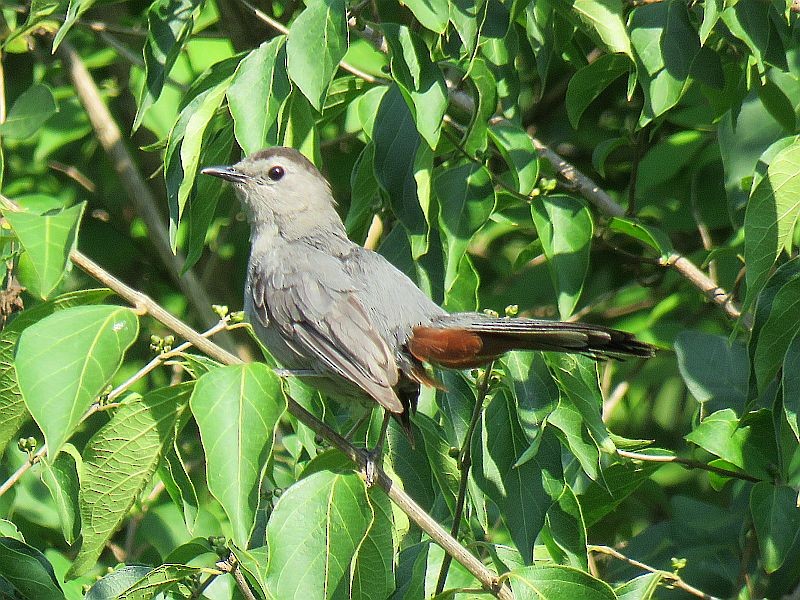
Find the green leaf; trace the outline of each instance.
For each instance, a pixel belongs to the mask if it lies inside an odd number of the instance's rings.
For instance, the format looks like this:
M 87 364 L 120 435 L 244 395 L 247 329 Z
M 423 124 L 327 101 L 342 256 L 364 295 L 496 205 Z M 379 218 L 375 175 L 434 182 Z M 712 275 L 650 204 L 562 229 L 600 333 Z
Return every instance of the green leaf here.
M 111 419 L 94 434 L 85 447 L 80 473 L 80 487 L 79 500 L 82 528 L 82 536 L 80 550 L 68 573 L 69 578 L 84 574 L 91 570 L 109 539 L 128 514 L 129 510 L 155 474 L 165 448 L 173 441 L 175 425 L 188 401 L 195 382 L 187 382 L 175 386 L 156 389 L 141 397 L 133 396 L 121 404 Z
M 782 373 L 783 408 L 788 423 L 796 439 L 800 441 L 800 335 L 795 335 L 789 345 L 784 357 Z
M 356 474 L 322 471 L 304 478 L 285 491 L 275 506 L 267 525 L 267 539 L 269 562 L 266 575 L 267 588 L 275 598 L 310 598 L 351 597 L 352 589 L 351 570 L 354 566 L 353 560 L 375 520 L 375 510 L 370 502 L 364 483 Z
M 531 214 L 544 250 L 553 283 L 557 293 L 559 313 L 562 319 L 569 317 L 575 309 L 581 294 L 589 265 L 589 257 L 593 232 L 593 221 L 588 207 L 584 201 L 565 195 L 550 195 L 541 198 L 541 202 L 534 202 L 531 206 Z
M 767 64 L 771 64 L 784 70 L 788 70 L 785 54 L 779 33 L 772 21 L 770 6 L 751 0 L 747 0 L 727 6 L 720 16 L 722 20 L 732 35 L 742 41 L 746 45 L 758 67 L 758 73 L 763 76 L 767 70 Z
M 623 54 L 607 54 L 601 56 L 595 61 L 580 69 L 569 81 L 566 97 L 566 104 L 568 116 L 573 128 L 578 129 L 581 116 L 591 103 L 595 101 L 606 88 L 622 75 L 628 72 L 631 66 L 630 57 Z
M 105 575 L 92 586 L 87 593 L 84 600 L 107 600 L 117 598 L 119 594 L 123 592 L 150 572 L 150 567 L 141 565 L 123 566 Z
M 18 139 L 23 140 L 30 138 L 41 128 L 48 119 L 58 111 L 57 105 L 50 88 L 43 84 L 38 83 L 33 85 L 20 95 L 12 105 L 4 122 L 0 124 L 0 136 L 8 140 Z
M 584 571 L 588 571 L 588 560 L 586 530 L 578 500 L 570 487 L 564 484 L 561 492 L 547 511 L 545 519 L 544 539 L 552 558 Z
M 601 417 L 602 397 L 599 386 L 596 361 L 583 356 L 551 353 L 546 353 L 545 358 L 560 388 L 565 394 L 562 398 L 562 402 L 566 400 L 570 401 L 580 413 L 598 448 L 607 453 L 615 453 L 615 446 Z
M 467 133 L 463 141 L 463 148 L 467 155 L 473 156 L 486 150 L 488 141 L 487 136 L 490 118 L 494 115 L 497 107 L 497 97 L 496 84 L 493 73 L 482 59 L 478 58 L 472 61 L 468 75 L 475 89 L 475 109 L 472 116 Z
M 579 500 L 586 527 L 591 527 L 597 523 L 604 517 L 612 512 L 619 506 L 644 483 L 649 479 L 650 475 L 660 468 L 661 464 L 654 462 L 645 462 L 638 464 L 629 461 L 624 463 L 616 463 L 603 468 L 601 481 L 592 481 L 579 496 Z M 653 451 L 663 455 L 664 451 Z
M 83 304 L 100 303 L 110 294 L 110 290 L 82 290 L 61 295 L 50 301 L 39 304 L 20 313 L 0 332 L 0 454 L 5 451 L 6 446 L 28 417 L 28 412 L 18 385 L 16 371 L 14 367 L 14 354 L 19 337 L 25 328 L 55 311 Z
M 120 365 L 125 352 L 138 335 L 138 319 L 130 309 L 107 305 L 94 306 L 80 306 L 57 312 L 28 327 L 21 335 L 17 350 L 15 365 L 19 386 L 27 408 L 44 434 L 48 449 L 48 457 L 54 458 L 80 422 L 84 414 L 104 389 Z
M 391 71 L 411 112 L 418 131 L 432 149 L 437 148 L 442 122 L 447 106 L 447 89 L 441 70 L 431 59 L 430 51 L 421 38 L 404 26 L 391 23 L 384 23 L 383 30 L 391 56 Z
M 82 203 L 52 215 L 38 215 L 20 212 L 5 212 L 4 216 L 14 230 L 30 261 L 33 278 L 23 281 L 30 291 L 43 299 L 47 298 L 56 288 L 65 274 L 69 261 L 69 254 L 76 247 L 78 227 L 86 204 Z
M 53 53 L 54 53 L 68 32 L 77 21 L 97 0 L 70 0 L 66 15 L 63 23 L 57 32 L 53 40 Z
M 353 167 L 350 182 L 351 186 L 351 197 L 350 204 L 345 221 L 345 226 L 349 237 L 362 245 L 365 240 L 374 215 L 380 210 L 381 201 L 378 192 L 379 187 L 374 168 L 374 155 L 375 151 L 373 143 L 368 143 L 359 155 Z
M 778 463 L 774 429 L 770 412 L 763 410 L 751 413 L 739 420 L 732 409 L 724 409 L 710 415 L 685 437 L 686 440 L 699 446 L 710 453 L 721 458 L 736 467 L 753 476 L 767 480 L 772 480 L 772 473 Z
M 753 488 L 750 495 L 750 509 L 757 536 L 765 571 L 771 573 L 777 571 L 784 563 L 800 532 L 800 512 L 797 507 L 797 491 L 788 486 L 771 484 L 767 482 L 758 482 Z
M 515 545 L 526 562 L 532 562 L 534 544 L 544 523 L 545 515 L 552 501 L 544 486 L 543 471 L 551 479 L 558 479 L 562 476 L 559 444 L 551 435 L 545 436 L 535 457 L 517 466 L 518 460 L 528 446 L 528 441 L 519 423 L 513 398 L 504 390 L 499 390 L 483 413 L 472 440 L 473 475 L 477 486 L 496 504 Z
M 255 519 L 258 504 L 260 484 L 272 451 L 275 426 L 286 408 L 286 401 L 281 391 L 280 381 L 263 362 L 223 367 L 210 371 L 198 379 L 189 404 L 199 428 L 205 453 L 208 488 L 224 509 L 231 523 L 234 543 L 242 547 L 246 547 Z
M 590 433 L 577 407 L 571 402 L 560 402 L 555 410 L 548 414 L 546 424 L 556 429 L 558 437 L 562 440 L 562 445 L 568 448 L 577 460 L 584 472 L 591 480 L 596 481 L 601 479 L 600 462 L 600 448 L 598 443 Z M 539 440 L 535 438 L 531 448 L 537 448 Z
M 177 443 L 173 443 L 173 448 L 164 450 L 163 461 L 159 468 L 159 476 L 173 502 L 180 510 L 188 531 L 193 532 L 197 520 L 199 505 L 197 494 L 193 483 L 189 477 L 187 467 L 179 452 Z
M 671 183 L 693 169 L 697 161 L 696 157 L 708 143 L 708 136 L 703 132 L 691 130 L 681 131 L 665 137 L 656 144 L 649 148 L 639 163 L 636 185 L 637 195 L 644 196 L 656 192 L 660 186 Z
M 394 561 L 397 550 L 394 535 L 394 524 L 391 501 L 382 489 L 374 487 L 368 490 L 368 501 L 373 513 L 373 519 L 364 539 L 353 556 L 350 598 L 376 599 L 390 598 L 395 588 Z
M 216 177 L 204 176 L 199 178 L 195 189 L 191 194 L 190 199 L 183 215 L 183 220 L 186 225 L 186 257 L 181 273 L 186 273 L 200 258 L 204 249 L 207 236 L 214 217 L 219 198 L 226 186 L 226 182 Z M 225 164 L 229 162 L 233 140 L 233 127 L 228 124 L 213 135 L 204 134 L 207 140 L 203 145 L 198 163 L 202 165 L 212 165 Z
M 423 146 L 413 121 L 413 117 L 397 86 L 391 86 L 382 98 L 378 109 L 373 131 L 373 141 L 375 149 L 374 164 L 376 179 L 383 190 L 388 194 L 393 212 L 407 231 L 411 242 L 412 256 L 416 260 L 428 251 L 428 210 L 430 201 L 429 188 L 418 184 L 417 175 L 430 170 L 419 158 L 427 158 L 432 163 L 431 151 Z M 415 157 L 413 163 L 409 157 Z
M 671 241 L 665 233 L 661 230 L 651 226 L 643 224 L 633 219 L 620 217 L 612 217 L 609 221 L 607 226 L 609 230 L 628 236 L 657 251 L 662 258 L 668 258 L 673 252 Z
M 230 111 L 234 121 L 234 130 L 237 142 L 247 156 L 266 147 L 276 145 L 278 140 L 278 124 L 282 110 L 289 96 L 291 88 L 287 73 L 285 40 L 284 36 L 278 36 L 251 51 L 240 63 L 226 93 Z
M 449 8 L 449 19 L 462 42 L 466 50 L 470 55 L 474 54 L 477 43 L 479 29 L 481 25 L 481 16 L 485 16 L 485 11 L 488 3 L 478 0 L 456 0 L 452 2 L 448 2 Z
M 678 334 L 674 346 L 679 370 L 689 390 L 697 401 L 701 403 L 711 402 L 711 411 L 725 407 L 743 408 L 747 399 L 750 367 L 746 348 L 739 342 L 731 342 L 727 337 L 714 335 L 694 330 L 686 330 Z
M 180 582 L 184 581 L 205 571 L 204 567 L 175 564 L 164 564 L 150 570 L 142 577 L 127 588 L 115 596 L 115 600 L 149 600 L 168 590 Z
M 148 109 L 159 99 L 167 77 L 188 40 L 202 5 L 201 0 L 159 0 L 150 5 L 147 13 L 148 23 L 148 35 L 143 49 L 146 79 L 137 99 L 137 111 L 132 128 L 133 132 L 138 129 Z
M 215 127 L 208 127 L 224 99 L 232 75 L 195 96 L 182 111 L 170 132 L 164 157 L 164 168 L 170 217 L 170 242 L 174 251 L 176 247 L 178 226 L 183 216 L 184 209 L 194 185 L 200 163 L 200 154 L 207 131 L 213 132 Z
M 454 277 L 445 289 L 443 307 L 450 312 L 464 312 L 474 311 L 479 308 L 478 290 L 480 282 L 478 273 L 469 255 L 464 254 L 458 263 Z
M 626 137 L 615 137 L 604 140 L 595 146 L 592 155 L 592 164 L 595 169 L 602 177 L 606 178 L 606 161 L 617 149 L 628 146 L 630 142 Z
M 292 24 L 286 45 L 288 72 L 290 79 L 295 83 L 316 110 L 321 111 L 328 88 L 348 47 L 348 32 L 345 11 L 345 2 L 341 0 L 311 0 Z
M 308 157 L 312 157 L 317 164 L 320 159 L 319 136 L 316 125 L 316 119 L 314 111 L 307 98 L 297 91 L 293 91 L 283 112 L 285 123 L 281 144 L 295 148 Z
M 751 337 L 750 353 L 757 384 L 759 390 L 764 390 L 783 364 L 786 353 L 793 338 L 800 327 L 800 278 L 793 278 L 778 288 L 768 307 L 764 306 L 757 314 L 759 328 Z
M 638 7 L 631 13 L 630 22 L 631 33 L 629 37 L 637 57 L 637 78 L 644 94 L 645 101 L 639 124 L 644 125 L 676 105 L 692 82 L 692 67 L 701 54 L 700 39 L 690 21 L 686 4 L 669 1 Z
M 446 258 L 445 289 L 449 288 L 455 280 L 458 273 L 460 263 L 474 234 L 486 223 L 494 208 L 496 200 L 489 172 L 485 167 L 469 162 L 447 169 L 437 175 L 434 181 L 434 185 L 440 206 L 439 222 L 441 230 L 446 239 Z
M 564 600 L 568 598 L 576 600 L 616 600 L 616 596 L 613 590 L 604 582 L 594 578 L 582 571 L 570 567 L 550 565 L 531 566 L 515 569 L 507 575 L 516 600 Z
M 500 121 L 492 124 L 489 130 L 489 135 L 506 163 L 514 179 L 514 186 L 519 193 L 524 196 L 529 196 L 533 190 L 539 177 L 539 159 L 530 137 L 523 128 L 508 121 Z
M 62 600 L 66 597 L 60 587 L 52 566 L 43 554 L 36 549 L 16 539 L 8 537 L 0 537 L 0 577 L 9 583 L 19 595 L 28 600 Z
M 406 0 L 404 3 L 411 11 L 419 22 L 426 28 L 439 34 L 443 34 L 446 30 L 449 18 L 449 3 L 445 0 Z
M 616 588 L 615 591 L 618 600 L 652 600 L 657 592 L 663 579 L 662 573 L 649 573 L 635 578 Z
M 622 53 L 633 59 L 630 39 L 625 25 L 623 1 L 619 0 L 575 0 L 571 5 L 572 10 L 600 43 L 610 53 Z
M 80 532 L 79 507 L 78 501 L 79 491 L 78 470 L 81 463 L 81 457 L 77 450 L 70 444 L 65 444 L 63 450 L 52 463 L 47 461 L 42 461 L 42 468 L 41 477 L 48 489 L 58 512 L 63 535 L 66 542 L 71 545 L 77 538 Z
M 746 306 L 750 306 L 767 280 L 770 270 L 783 250 L 791 252 L 793 245 L 793 234 L 800 212 L 800 141 L 796 141 L 780 151 L 770 162 L 765 176 L 752 191 L 746 210 L 744 225 L 745 233 L 745 256 L 747 291 Z

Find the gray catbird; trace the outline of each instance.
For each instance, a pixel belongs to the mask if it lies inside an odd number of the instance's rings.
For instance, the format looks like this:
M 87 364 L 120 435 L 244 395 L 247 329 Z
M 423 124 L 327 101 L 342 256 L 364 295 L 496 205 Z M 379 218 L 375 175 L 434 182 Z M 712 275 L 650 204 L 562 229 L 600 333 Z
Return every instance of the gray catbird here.
M 378 458 L 389 414 L 395 417 L 410 436 L 409 414 L 414 408 L 421 384 L 438 385 L 425 369 L 425 363 L 447 368 L 464 369 L 484 365 L 506 352 L 519 349 L 581 353 L 596 357 L 619 356 L 651 357 L 655 347 L 636 340 L 631 334 L 598 326 L 518 318 L 498 318 L 479 313 L 448 313 L 432 301 L 404 274 L 383 257 L 349 240 L 327 181 L 310 161 L 293 148 L 274 147 L 259 152 L 231 166 L 206 167 L 201 172 L 232 182 L 251 223 L 251 250 L 244 297 L 245 311 L 258 336 L 284 368 L 317 373 L 315 384 L 322 392 L 344 400 L 375 401 L 385 409 L 384 425 L 377 448 Z

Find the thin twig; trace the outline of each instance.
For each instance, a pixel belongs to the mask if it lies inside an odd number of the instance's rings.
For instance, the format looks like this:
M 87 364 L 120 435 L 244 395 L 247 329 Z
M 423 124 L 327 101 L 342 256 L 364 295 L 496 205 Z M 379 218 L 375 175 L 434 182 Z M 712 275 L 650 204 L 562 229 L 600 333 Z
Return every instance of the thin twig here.
M 97 137 L 118 174 L 129 198 L 144 221 L 158 255 L 170 274 L 197 312 L 206 328 L 211 326 L 218 320 L 211 310 L 211 301 L 191 270 L 180 276 L 184 259 L 182 255 L 172 253 L 169 237 L 155 199 L 124 143 L 120 130 L 104 102 L 92 77 L 76 50 L 66 41 L 59 46 L 59 54 L 64 61 L 78 96 L 85 109 Z M 230 344 L 230 337 L 225 342 Z
M 716 597 L 709 595 L 685 582 L 681 577 L 674 573 L 658 569 L 636 560 L 628 557 L 611 547 L 599 545 L 588 545 L 588 551 L 605 554 L 651 573 L 659 575 L 663 578 L 670 581 L 671 585 L 704 600 L 718 600 Z
M 569 186 L 585 198 L 604 214 L 608 216 L 625 217 L 625 210 L 610 197 L 599 185 L 536 138 L 532 137 L 533 144 L 540 156 L 546 160 Z M 727 292 L 685 256 L 675 253 L 659 262 L 663 267 L 672 267 L 710 299 L 721 307 L 730 318 L 735 319 L 742 317 L 740 309 Z M 746 328 L 750 326 L 750 320 L 744 317 L 743 322 Z
M 723 476 L 747 481 L 757 483 L 763 480 L 747 474 L 719 467 L 702 462 L 676 456 L 664 455 L 653 455 L 617 449 L 617 455 L 630 459 L 649 462 L 670 463 L 676 463 L 689 468 L 704 470 L 718 474 Z
M 453 520 L 450 534 L 454 539 L 458 539 L 459 530 L 466 501 L 466 497 L 469 474 L 472 465 L 471 456 L 471 440 L 481 416 L 484 402 L 488 393 L 494 361 L 486 366 L 483 377 L 479 384 L 476 401 L 468 428 L 459 453 L 460 480 Z M 443 591 L 452 559 L 451 555 L 446 554 L 442 562 L 435 590 L 435 596 Z
M 237 585 L 240 591 L 246 600 L 257 600 L 256 596 L 255 596 L 242 572 L 238 561 L 232 553 L 228 558 L 215 564 L 220 570 L 232 574 Z
M 390 479 L 383 470 L 379 469 L 377 482 L 397 506 L 436 543 L 461 564 L 489 590 L 502 600 L 513 600 L 513 595 L 507 584 L 501 582 L 495 574 L 455 539 L 405 492 Z M 206 338 L 169 313 L 148 296 L 129 287 L 78 251 L 73 251 L 70 256 L 72 261 L 86 272 L 140 310 L 154 318 L 212 358 L 224 364 L 241 364 L 242 360 Z M 317 434 L 322 436 L 354 462 L 364 475 L 368 454 L 362 449 L 357 448 L 328 426 L 320 421 L 291 398 L 288 398 L 288 411 Z

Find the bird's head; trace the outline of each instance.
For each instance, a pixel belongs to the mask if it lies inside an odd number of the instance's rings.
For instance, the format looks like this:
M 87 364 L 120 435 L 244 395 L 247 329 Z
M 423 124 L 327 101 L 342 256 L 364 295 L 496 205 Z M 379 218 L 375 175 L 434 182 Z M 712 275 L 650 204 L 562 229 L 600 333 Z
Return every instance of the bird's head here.
M 252 226 L 273 225 L 282 230 L 288 228 L 286 232 L 295 231 L 302 236 L 304 228 L 311 230 L 323 225 L 343 230 L 340 218 L 335 209 L 335 203 L 328 183 L 319 171 L 308 159 L 295 149 L 284 147 L 273 147 L 258 152 L 231 166 L 212 166 L 201 169 L 203 174 L 219 177 L 233 184 L 239 198 L 247 212 Z

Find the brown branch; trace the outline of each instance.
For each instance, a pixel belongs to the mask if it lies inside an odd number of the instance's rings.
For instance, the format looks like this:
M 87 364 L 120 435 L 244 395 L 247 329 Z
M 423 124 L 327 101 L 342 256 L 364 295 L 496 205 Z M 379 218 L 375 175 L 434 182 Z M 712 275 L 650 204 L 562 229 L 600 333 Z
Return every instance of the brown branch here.
M 415 523 L 449 554 L 459 562 L 489 590 L 503 600 L 513 600 L 512 592 L 506 584 L 500 583 L 497 576 L 446 531 L 405 492 L 390 479 L 383 470 L 378 470 L 377 483 L 384 489 L 391 500 Z M 241 364 L 241 360 L 192 329 L 164 309 L 148 296 L 129 287 L 78 251 L 73 251 L 70 256 L 75 264 L 144 313 L 148 314 L 211 357 L 224 364 Z M 355 447 L 332 429 L 320 421 L 291 398 L 287 398 L 289 412 L 316 433 L 321 435 L 355 463 L 363 474 L 366 468 L 367 454 L 364 450 Z
M 222 571 L 232 574 L 237 585 L 240 591 L 246 600 L 257 600 L 241 570 L 240 565 L 238 561 L 232 553 L 228 558 L 216 563 L 216 566 Z
M 206 328 L 218 321 L 211 309 L 212 302 L 191 270 L 181 276 L 184 257 L 172 253 L 167 230 L 163 223 L 156 201 L 123 141 L 120 130 L 102 99 L 96 84 L 79 55 L 68 42 L 62 42 L 58 51 L 65 64 L 78 96 L 89 118 L 97 137 L 112 163 L 129 198 L 144 221 L 156 251 L 171 276 L 197 312 Z
M 450 532 L 453 538 L 457 539 L 465 505 L 469 475 L 472 464 L 471 451 L 471 443 L 473 435 L 481 416 L 483 408 L 489 389 L 494 361 L 492 361 L 485 368 L 483 377 L 480 381 L 472 416 L 459 453 L 459 460 L 460 480 L 452 526 Z M 448 553 L 443 558 L 434 594 L 438 595 L 443 592 L 452 558 Z
M 627 563 L 633 566 L 658 575 L 665 579 L 669 580 L 671 585 L 704 600 L 718 600 L 716 597 L 709 595 L 685 582 L 681 577 L 674 573 L 654 568 L 646 564 L 626 556 L 611 547 L 599 545 L 588 545 L 588 551 L 605 554 Z
M 743 473 L 719 467 L 702 462 L 671 455 L 653 455 L 617 449 L 617 454 L 622 457 L 648 462 L 673 463 L 679 464 L 688 468 L 703 470 L 721 475 L 726 477 L 739 479 L 755 483 L 763 481 L 756 477 Z
M 625 210 L 610 197 L 599 185 L 536 138 L 532 137 L 533 144 L 541 157 L 546 160 L 568 185 L 573 190 L 579 193 L 602 213 L 608 216 L 625 217 Z M 674 252 L 670 257 L 660 260 L 660 264 L 665 267 L 672 267 L 697 288 L 703 292 L 708 298 L 721 307 L 730 318 L 735 319 L 742 317 L 741 311 L 730 295 L 705 273 L 686 257 Z M 744 325 L 749 328 L 749 319 L 743 319 Z

